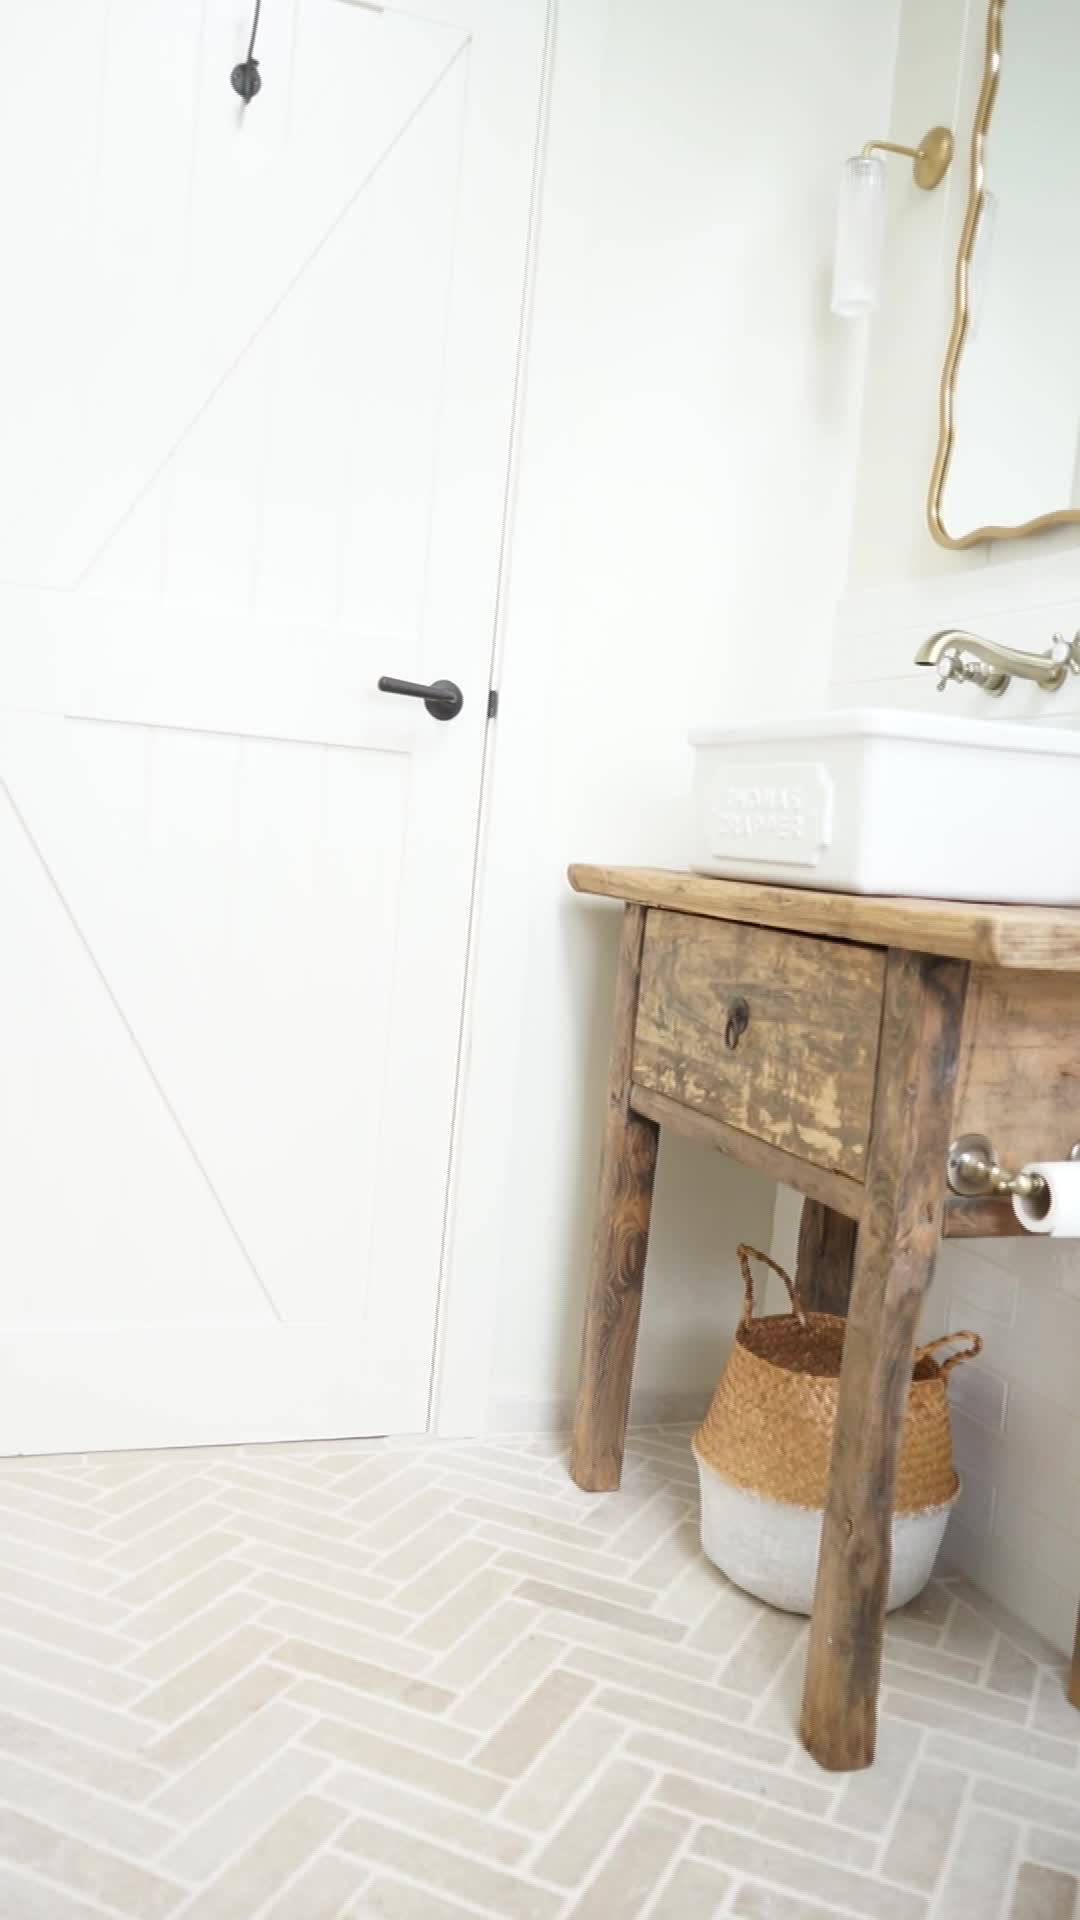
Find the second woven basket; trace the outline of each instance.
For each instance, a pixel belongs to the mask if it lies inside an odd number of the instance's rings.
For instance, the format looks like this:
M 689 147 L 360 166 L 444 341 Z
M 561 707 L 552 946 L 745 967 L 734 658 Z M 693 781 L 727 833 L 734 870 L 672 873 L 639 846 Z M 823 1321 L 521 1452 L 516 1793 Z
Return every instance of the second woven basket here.
M 744 1309 L 732 1351 L 694 1445 L 701 1483 L 703 1548 L 708 1557 L 735 1583 L 776 1607 L 808 1613 L 812 1606 L 836 1412 L 846 1321 L 833 1316 L 805 1311 L 792 1278 L 766 1255 L 743 1245 L 737 1249 L 744 1280 Z M 897 1475 L 889 1609 L 913 1599 L 930 1575 L 960 1483 L 953 1464 L 946 1378 L 954 1366 L 981 1351 L 981 1337 L 965 1330 L 920 1348 L 915 1355 Z M 789 1314 L 755 1318 L 752 1259 L 759 1259 L 782 1277 L 792 1302 Z M 933 1355 L 960 1340 L 970 1343 L 940 1363 Z

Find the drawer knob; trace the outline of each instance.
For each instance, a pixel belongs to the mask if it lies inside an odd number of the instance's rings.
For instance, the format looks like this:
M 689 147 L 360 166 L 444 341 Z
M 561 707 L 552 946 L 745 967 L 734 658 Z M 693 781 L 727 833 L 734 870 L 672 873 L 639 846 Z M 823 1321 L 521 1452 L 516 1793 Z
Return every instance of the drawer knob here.
M 725 1031 L 725 1044 L 728 1049 L 733 1051 L 737 1048 L 740 1038 L 747 1028 L 750 1020 L 750 1008 L 748 1002 L 741 996 L 735 998 L 730 1004 Z

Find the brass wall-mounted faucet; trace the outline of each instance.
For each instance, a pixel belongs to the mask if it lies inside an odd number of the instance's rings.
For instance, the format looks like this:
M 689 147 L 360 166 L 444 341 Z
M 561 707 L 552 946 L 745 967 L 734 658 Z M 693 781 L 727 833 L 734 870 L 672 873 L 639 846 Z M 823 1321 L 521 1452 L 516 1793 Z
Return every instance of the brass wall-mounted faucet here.
M 1024 652 L 958 629 L 945 629 L 934 634 L 917 650 L 915 664 L 933 666 L 939 673 L 938 690 L 943 691 L 950 681 L 975 685 L 993 696 L 1002 695 L 1014 677 L 1031 681 L 1047 692 L 1054 691 L 1063 685 L 1071 674 L 1080 673 L 1080 632 L 1069 642 L 1054 634 L 1050 647 L 1041 653 Z

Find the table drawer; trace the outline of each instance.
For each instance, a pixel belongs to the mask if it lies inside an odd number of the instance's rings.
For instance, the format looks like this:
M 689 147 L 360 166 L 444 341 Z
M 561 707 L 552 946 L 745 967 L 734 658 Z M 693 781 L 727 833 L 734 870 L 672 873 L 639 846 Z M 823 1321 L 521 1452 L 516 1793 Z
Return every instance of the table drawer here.
M 647 916 L 633 1057 L 633 1080 L 811 1163 L 861 1180 L 865 1176 L 883 997 L 885 954 L 879 949 L 653 909 Z

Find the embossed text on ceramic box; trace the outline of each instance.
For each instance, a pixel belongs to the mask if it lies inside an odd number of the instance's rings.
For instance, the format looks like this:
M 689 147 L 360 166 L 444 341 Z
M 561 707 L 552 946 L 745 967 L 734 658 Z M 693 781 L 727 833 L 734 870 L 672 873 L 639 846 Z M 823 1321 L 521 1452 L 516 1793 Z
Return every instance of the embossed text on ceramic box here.
M 814 866 L 832 838 L 833 782 L 825 766 L 818 761 L 753 763 L 732 768 L 711 799 L 707 816 L 710 857 Z

